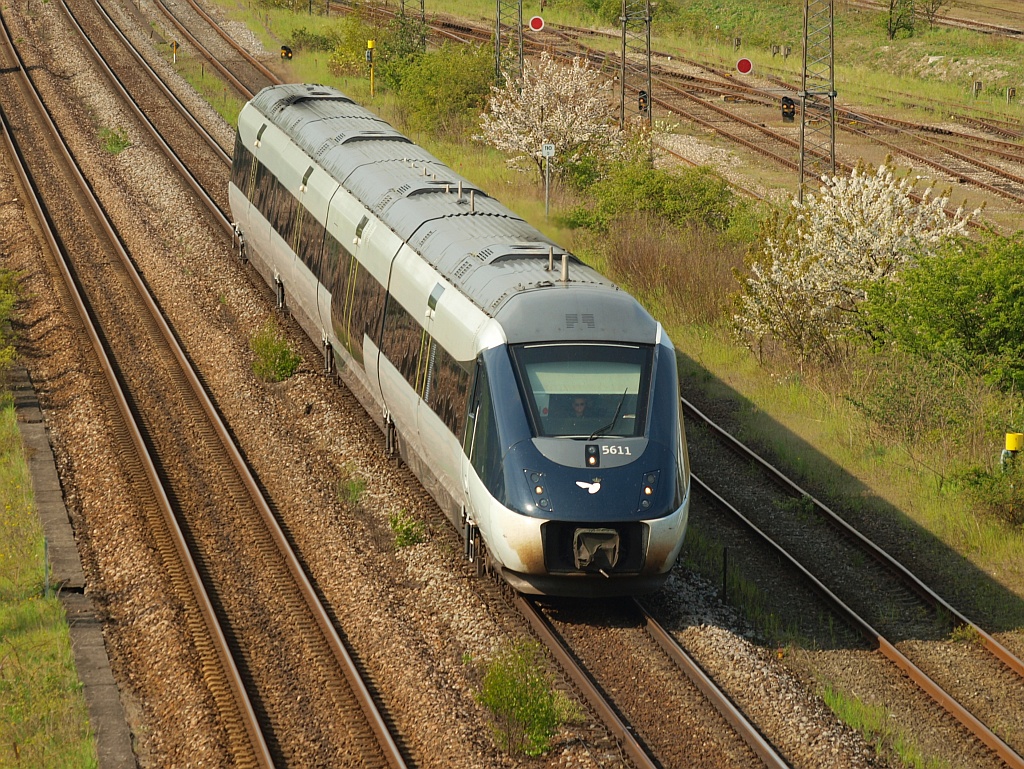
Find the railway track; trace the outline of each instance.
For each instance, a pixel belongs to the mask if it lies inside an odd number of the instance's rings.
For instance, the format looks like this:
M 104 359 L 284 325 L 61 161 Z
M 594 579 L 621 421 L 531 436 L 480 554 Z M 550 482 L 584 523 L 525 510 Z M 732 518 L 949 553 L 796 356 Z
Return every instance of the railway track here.
M 224 750 L 238 766 L 309 765 L 332 755 L 331 763 L 342 767 L 356 755 L 358 766 L 405 766 L 405 761 L 359 672 L 276 520 L 272 509 L 155 301 L 116 230 L 48 115 L 24 63 L 19 60 L 4 71 L 21 73 L 18 84 L 6 88 L 5 106 L 20 105 L 14 120 L 8 111 L 6 131 L 28 170 L 26 187 L 34 192 L 41 218 L 51 227 L 50 241 L 70 300 L 77 308 L 123 422 L 120 451 L 127 463 L 166 569 L 172 574 L 195 649 L 203 660 L 204 675 L 227 739 Z M 17 49 L 8 37 L 3 53 L 12 55 Z M 63 159 L 58 171 L 50 161 Z M 282 666 L 293 670 L 282 678 Z
M 781 589 L 782 579 L 771 565 L 759 574 L 757 564 L 785 562 L 797 581 L 805 581 L 819 597 L 804 599 L 818 608 L 787 615 L 784 605 L 775 609 L 822 647 L 853 645 L 848 632 L 837 633 L 834 624 L 809 618 L 836 616 L 912 681 L 999 761 L 1010 767 L 1024 767 L 1024 717 L 1018 697 L 1024 680 L 1024 662 L 933 591 L 903 565 L 829 509 L 728 434 L 686 400 L 695 477 L 703 503 L 727 516 L 747 532 L 733 540 L 731 561 L 770 594 Z M 948 642 L 954 632 L 977 641 L 961 645 Z M 755 544 L 742 544 L 748 536 Z

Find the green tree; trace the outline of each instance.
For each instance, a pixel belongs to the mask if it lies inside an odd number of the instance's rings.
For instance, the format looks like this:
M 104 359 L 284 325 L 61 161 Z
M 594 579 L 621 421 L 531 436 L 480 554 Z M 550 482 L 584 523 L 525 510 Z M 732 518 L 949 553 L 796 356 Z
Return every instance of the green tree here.
M 945 362 L 980 375 L 990 384 L 1005 390 L 1024 391 L 1024 234 L 1010 239 L 992 237 L 985 242 L 964 244 L 959 248 L 948 247 L 903 272 L 901 279 L 871 291 L 863 307 L 863 329 L 877 347 L 893 346 L 930 361 Z

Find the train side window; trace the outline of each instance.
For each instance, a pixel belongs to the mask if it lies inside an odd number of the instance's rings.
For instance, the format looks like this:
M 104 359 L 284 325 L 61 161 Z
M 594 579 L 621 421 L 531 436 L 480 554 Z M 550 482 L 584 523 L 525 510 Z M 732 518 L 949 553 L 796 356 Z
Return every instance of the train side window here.
M 470 462 L 492 496 L 501 501 L 504 497 L 504 479 L 501 466 L 501 448 L 486 370 L 483 366 L 478 366 L 478 375 L 476 393 L 475 421 L 471 445 Z
M 424 377 L 421 368 L 421 361 L 426 340 L 426 332 L 390 293 L 387 298 L 383 332 L 380 345 L 383 353 L 405 379 L 419 394 Z
M 373 276 L 353 258 L 353 269 L 349 276 L 350 284 L 346 296 L 351 298 L 346 302 L 346 315 L 349 320 L 347 324 L 349 336 L 349 349 L 354 358 L 361 363 L 363 362 L 363 338 L 364 334 L 374 341 L 379 342 L 384 305 L 385 291 Z
M 275 178 L 276 193 L 275 198 L 275 206 L 272 219 L 274 227 L 285 242 L 290 243 L 294 224 L 297 206 L 297 199 Z
M 313 274 L 319 276 L 321 269 L 321 256 L 324 244 L 325 227 L 306 209 L 304 217 L 305 221 L 302 233 L 299 253 L 303 261 Z
M 240 134 L 236 136 L 236 140 L 232 164 L 231 181 L 237 188 L 245 193 L 249 193 L 249 178 L 251 174 L 253 157 L 251 153 L 242 140 Z
M 341 244 L 338 240 L 328 233 L 325 237 L 323 253 L 323 261 L 317 274 L 320 283 L 329 288 L 333 296 L 340 299 L 344 295 L 351 255 Z
M 274 177 L 261 162 L 257 166 L 255 183 L 253 192 L 252 203 L 263 214 L 265 218 L 270 219 L 269 215 L 272 199 L 272 193 L 274 189 Z
M 461 437 L 466 417 L 467 398 L 471 364 L 458 362 L 443 346 L 432 340 L 431 364 L 428 374 L 430 383 L 426 395 L 428 404 L 447 426 L 453 435 Z

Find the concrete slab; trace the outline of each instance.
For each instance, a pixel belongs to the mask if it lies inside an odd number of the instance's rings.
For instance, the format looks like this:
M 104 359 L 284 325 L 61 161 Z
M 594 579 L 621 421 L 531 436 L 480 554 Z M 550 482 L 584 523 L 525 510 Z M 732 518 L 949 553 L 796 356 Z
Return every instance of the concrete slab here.
M 90 725 L 95 735 L 100 769 L 135 769 L 138 765 L 132 749 L 132 740 L 104 646 L 102 622 L 91 599 L 84 594 L 85 580 L 70 519 L 65 505 L 44 419 L 27 370 L 18 366 L 9 373 L 9 385 L 13 393 L 19 428 L 32 481 L 36 508 L 46 536 L 51 572 L 51 588 L 57 589 L 69 622 L 71 642 L 79 678 L 82 683 L 89 714 Z

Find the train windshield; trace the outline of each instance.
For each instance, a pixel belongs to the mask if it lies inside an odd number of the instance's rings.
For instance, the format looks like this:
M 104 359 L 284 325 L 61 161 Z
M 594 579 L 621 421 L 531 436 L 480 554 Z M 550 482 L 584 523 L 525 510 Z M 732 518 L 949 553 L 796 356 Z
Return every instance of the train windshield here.
M 519 381 L 527 402 L 534 435 L 540 437 L 596 438 L 601 437 L 636 437 L 644 434 L 653 355 L 653 347 L 643 345 L 558 343 L 516 345 L 511 348 Z

